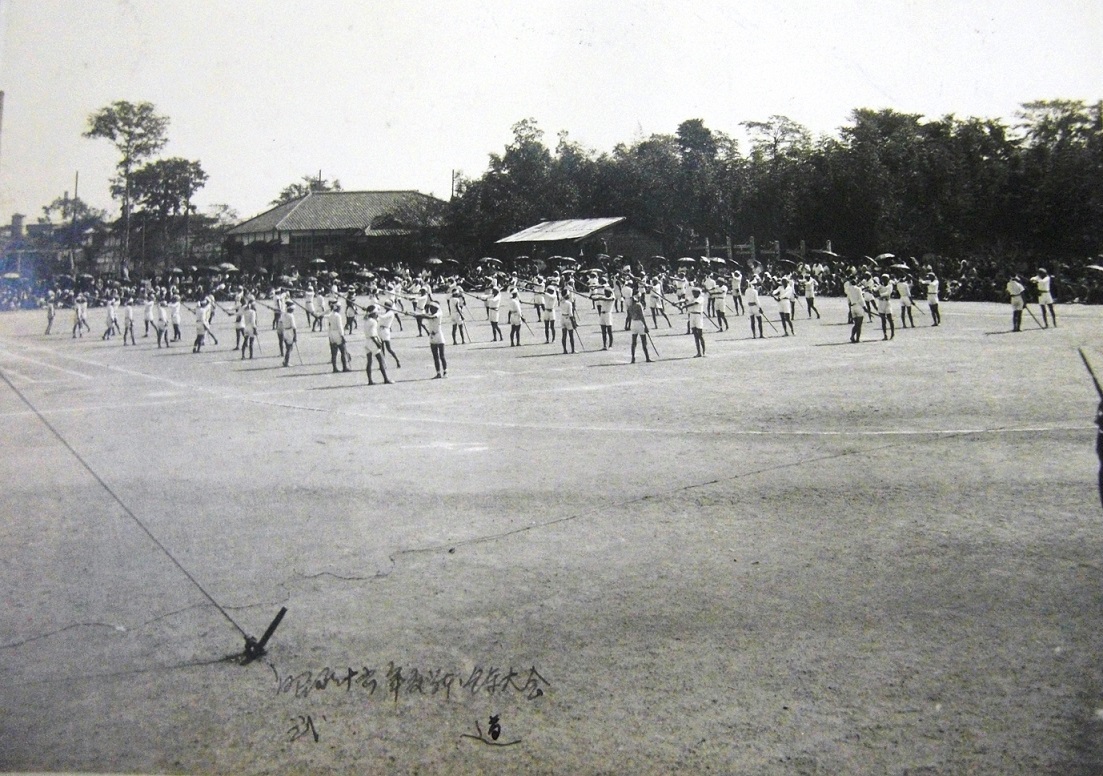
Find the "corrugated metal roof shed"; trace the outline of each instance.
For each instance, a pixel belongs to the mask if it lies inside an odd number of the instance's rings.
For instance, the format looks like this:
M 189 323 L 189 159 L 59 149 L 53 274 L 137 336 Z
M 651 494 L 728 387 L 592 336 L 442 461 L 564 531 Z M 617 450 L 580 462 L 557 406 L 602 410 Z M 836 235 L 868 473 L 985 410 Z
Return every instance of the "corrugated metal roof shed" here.
M 587 239 L 625 220 L 624 217 L 608 218 L 576 219 L 554 221 L 545 221 L 497 241 L 497 243 L 513 243 L 575 241 Z
M 420 226 L 417 221 L 426 208 L 445 204 L 439 200 L 415 191 L 343 191 L 339 192 L 313 192 L 298 200 L 280 205 L 232 228 L 228 235 L 240 237 L 285 232 L 308 231 L 334 231 L 358 229 L 368 235 L 393 233 L 398 225 Z M 381 221 L 387 223 L 383 229 L 374 230 L 372 224 Z

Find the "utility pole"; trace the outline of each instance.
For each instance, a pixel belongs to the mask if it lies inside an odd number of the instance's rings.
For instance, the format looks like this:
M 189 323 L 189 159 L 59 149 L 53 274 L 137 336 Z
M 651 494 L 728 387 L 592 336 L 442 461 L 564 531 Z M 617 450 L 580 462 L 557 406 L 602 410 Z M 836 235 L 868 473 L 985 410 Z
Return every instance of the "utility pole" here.
M 76 242 L 76 234 L 77 202 L 79 198 L 79 171 L 75 171 L 73 207 L 70 214 L 71 218 L 71 222 L 70 229 L 71 233 L 70 238 L 70 274 L 76 277 L 75 266 Z

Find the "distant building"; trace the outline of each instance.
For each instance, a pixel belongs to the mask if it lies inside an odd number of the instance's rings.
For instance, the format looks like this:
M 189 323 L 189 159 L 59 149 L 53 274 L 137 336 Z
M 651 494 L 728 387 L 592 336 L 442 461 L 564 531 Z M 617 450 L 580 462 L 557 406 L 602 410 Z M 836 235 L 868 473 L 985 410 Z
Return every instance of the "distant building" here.
M 661 242 L 639 231 L 628 227 L 624 217 L 609 217 L 545 221 L 501 239 L 495 243 L 504 250 L 513 250 L 512 255 L 523 254 L 534 260 L 545 260 L 553 256 L 565 256 L 582 261 L 593 261 L 602 254 L 612 257 L 620 256 L 633 261 L 647 258 L 661 252 Z M 510 258 L 509 253 L 502 258 Z
M 0 271 L 6 275 L 18 275 L 23 278 L 33 279 L 70 271 L 69 253 L 62 244 L 65 230 L 52 224 L 25 224 L 25 215 L 14 213 L 10 226 L 0 227 Z
M 232 228 L 228 233 L 230 259 L 245 271 L 265 270 L 274 274 L 289 274 L 295 270 L 306 271 L 311 263 L 321 258 L 329 269 L 340 269 L 341 265 L 354 261 L 367 268 L 423 260 L 435 246 L 436 235 L 443 222 L 444 201 L 413 191 L 328 191 L 310 193 L 299 199 L 279 205 Z

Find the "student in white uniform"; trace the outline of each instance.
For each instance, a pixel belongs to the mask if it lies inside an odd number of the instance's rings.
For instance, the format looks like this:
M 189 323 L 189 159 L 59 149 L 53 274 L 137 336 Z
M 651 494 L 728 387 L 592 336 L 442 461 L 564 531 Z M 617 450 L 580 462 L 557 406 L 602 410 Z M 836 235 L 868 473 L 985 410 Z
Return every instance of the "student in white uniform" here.
M 313 285 L 309 285 L 304 292 L 303 301 L 303 305 L 307 321 L 313 332 L 314 314 L 314 302 L 316 295 Z
M 462 290 L 457 286 L 452 292 L 447 301 L 450 319 L 452 324 L 452 335 L 453 345 L 462 344 L 466 344 L 465 310 L 466 306 Z M 458 333 L 461 341 L 457 344 L 457 333 Z
M 143 336 L 147 338 L 153 322 L 153 309 L 155 300 L 152 292 L 148 292 L 144 300 L 144 312 L 145 332 Z
M 1012 276 L 1006 285 L 1006 290 L 1008 294 L 1012 310 L 1012 332 L 1021 332 L 1022 314 L 1025 306 L 1024 299 L 1025 288 L 1018 276 Z
M 153 322 L 156 335 L 158 339 L 158 348 L 162 347 L 161 346 L 162 339 L 166 348 L 170 347 L 168 310 L 162 299 L 158 298 L 155 303 L 154 318 Z
M 741 272 L 737 270 L 733 270 L 731 277 L 731 290 L 733 306 L 733 313 L 737 316 L 745 313 L 745 307 L 743 303 L 743 277 Z
M 718 280 L 717 284 L 712 292 L 714 299 L 714 306 L 716 313 L 716 322 L 720 331 L 725 331 L 731 328 L 727 318 L 727 309 L 729 290 L 727 285 L 722 280 Z
M 657 328 L 657 317 L 661 315 L 665 319 L 668 324 L 668 328 L 672 328 L 672 324 L 669 318 L 665 312 L 664 300 L 662 290 L 662 281 L 661 277 L 656 277 L 650 286 L 649 291 L 649 305 L 653 322 L 653 327 Z
M 533 296 L 532 303 L 535 308 L 536 320 L 543 321 L 544 303 L 544 294 L 546 286 L 545 280 L 542 275 L 537 274 L 533 279 L 531 285 L 531 289 Z
M 246 302 L 242 317 L 243 329 L 243 337 L 241 347 L 241 359 L 244 360 L 246 349 L 248 349 L 250 361 L 254 358 L 254 346 L 257 336 L 257 327 L 258 319 L 255 302 L 250 299 Z
M 932 326 L 938 326 L 941 320 L 939 309 L 939 288 L 940 284 L 938 279 L 934 272 L 930 272 L 927 277 L 925 283 L 927 294 L 927 300 L 932 319 Z
M 181 298 L 176 294 L 172 299 L 169 309 L 169 314 L 173 329 L 173 334 L 172 341 L 176 342 L 180 340 L 182 335 L 180 330 L 181 320 Z M 167 328 L 166 330 L 166 338 L 167 336 Z
M 570 347 L 570 353 L 575 353 L 576 306 L 574 296 L 569 286 L 564 284 L 559 302 L 557 306 L 557 310 L 561 325 L 563 354 L 567 354 L 567 345 L 569 339 Z
M 686 304 L 685 309 L 688 314 L 688 318 L 696 349 L 696 357 L 703 357 L 705 353 L 705 345 L 703 333 L 703 320 L 705 313 L 706 302 L 701 289 L 694 287 L 691 291 L 691 298 Z
M 347 289 L 344 303 L 345 325 L 345 330 L 347 335 L 351 336 L 354 329 L 358 327 L 357 316 L 358 305 L 356 303 L 355 291 L 351 287 Z
M 289 366 L 290 357 L 297 339 L 297 326 L 294 313 L 294 306 L 289 298 L 286 303 L 285 308 L 280 317 L 280 323 L 279 334 L 282 345 L 283 365 L 285 367 Z
M 244 337 L 244 331 L 243 316 L 245 305 L 245 297 L 242 289 L 239 291 L 234 300 L 234 312 L 233 312 L 235 331 L 235 344 L 234 349 L 237 350 L 241 348 Z
M 127 343 L 127 336 L 131 340 L 130 344 L 136 345 L 134 330 L 134 313 L 133 309 L 134 299 L 127 299 L 124 308 L 124 318 L 123 341 L 124 347 Z
M 638 297 L 634 296 L 628 300 L 626 312 L 629 322 L 632 335 L 631 342 L 631 362 L 636 363 L 636 353 L 637 341 L 641 341 L 646 361 L 651 363 L 647 340 L 649 330 L 646 324 L 645 311 Z
M 850 337 L 852 343 L 859 343 L 862 329 L 865 318 L 865 308 L 864 290 L 855 277 L 850 277 L 844 287 L 849 306 L 850 314 L 853 325 Z
M 379 313 L 377 307 L 378 335 L 382 343 L 382 347 L 385 352 L 389 352 L 395 361 L 396 368 L 400 368 L 400 362 L 392 347 L 392 326 L 395 320 L 400 320 L 395 310 L 391 300 L 387 299 L 383 302 L 383 311 Z
M 520 346 L 520 342 L 521 324 L 526 321 L 523 316 L 519 294 L 516 288 L 510 289 L 510 298 L 508 304 L 508 321 L 510 325 L 510 347 Z
M 750 321 L 750 325 L 752 333 L 752 338 L 765 338 L 763 315 L 760 302 L 760 296 L 756 281 L 753 279 L 747 283 L 747 287 L 742 296 L 744 301 L 746 312 Z
M 881 326 L 884 340 L 893 339 L 895 334 L 895 326 L 891 308 L 891 296 L 893 288 L 890 278 L 887 274 L 881 276 L 880 283 L 877 287 L 878 303 L 878 313 L 881 319 Z
M 306 313 L 311 332 L 317 331 L 321 333 L 326 309 L 326 300 L 320 286 L 319 291 L 315 292 L 309 302 L 303 305 Z
M 875 309 L 876 297 L 876 288 L 877 282 L 870 272 L 866 272 L 863 276 L 860 283 L 863 294 L 863 304 L 866 315 L 868 315 L 868 320 L 872 323 Z
M 416 293 L 409 296 L 412 306 L 413 313 L 417 326 L 417 336 L 420 337 L 429 335 L 425 324 L 426 317 L 422 314 L 426 306 L 432 299 L 429 287 L 420 287 L 415 289 Z
M 809 274 L 804 279 L 804 293 L 809 319 L 812 317 L 812 313 L 815 313 L 817 320 L 821 317 L 815 303 L 816 293 L 818 282 L 815 277 Z
M 1051 292 L 1051 278 L 1045 269 L 1039 268 L 1037 275 L 1031 278 L 1037 289 L 1039 306 L 1041 310 L 1043 319 L 1043 327 L 1048 327 L 1050 318 L 1052 318 L 1053 326 L 1057 327 L 1056 315 L 1054 305 L 1054 299 Z M 1049 316 L 1047 316 L 1047 309 L 1048 308 Z
M 350 359 L 347 349 L 344 328 L 344 318 L 336 301 L 329 301 L 330 311 L 326 317 L 327 332 L 331 355 L 332 372 L 336 373 L 340 371 L 347 372 L 351 371 L 349 364 Z M 341 370 L 337 369 L 337 358 L 339 354 L 341 359 Z
M 217 337 L 214 332 L 213 327 L 215 312 L 217 305 L 213 292 L 208 292 L 205 298 L 207 302 L 206 315 L 206 319 L 207 325 L 206 332 L 211 338 L 216 347 L 219 343 Z
M 487 313 L 487 318 L 490 323 L 492 331 L 492 342 L 505 340 L 500 328 L 500 318 L 501 292 L 496 283 L 492 283 L 486 296 L 480 298 L 484 303 Z
M 710 317 L 715 317 L 715 299 L 712 293 L 717 282 L 711 273 L 705 277 L 702 285 L 704 293 L 703 297 L 706 303 L 705 313 Z
M 106 328 L 104 333 L 101 337 L 102 340 L 107 340 L 117 332 L 117 318 L 115 312 L 115 306 L 116 302 L 113 298 L 108 300 L 105 309 Z
M 598 312 L 599 325 L 602 337 L 603 350 L 609 350 L 613 344 L 613 314 L 616 303 L 616 298 L 612 289 L 607 284 L 600 292 L 591 297 Z
M 445 346 L 441 326 L 441 310 L 438 302 L 430 300 L 425 306 L 424 312 L 415 314 L 424 324 L 427 332 L 436 371 L 435 379 L 446 377 L 447 373 L 447 363 L 445 355 Z
M 795 329 L 793 328 L 792 315 L 793 305 L 795 297 L 795 292 L 788 277 L 783 277 L 780 285 L 775 290 L 773 294 L 778 303 L 779 314 L 783 328 L 784 336 L 795 335 Z
M 627 314 L 627 309 L 635 296 L 633 282 L 631 276 L 624 276 L 620 282 L 620 292 L 621 308 L 625 311 L 626 315 L 624 328 L 626 332 L 631 329 L 631 319 Z
M 913 329 L 915 326 L 914 322 L 913 301 L 911 297 L 911 289 L 910 276 L 906 274 L 896 282 L 896 289 L 900 298 L 902 326 L 907 329 L 909 322 Z
M 72 338 L 83 337 L 84 319 L 84 299 L 83 294 L 79 294 L 74 298 L 73 315 L 73 321 Z
M 198 306 L 194 309 L 196 329 L 196 337 L 193 346 L 193 353 L 200 353 L 202 347 L 205 343 L 205 337 L 209 327 L 207 321 L 207 308 L 208 302 L 205 297 L 199 301 Z
M 543 295 L 543 305 L 541 315 L 544 325 L 546 344 L 554 342 L 556 336 L 555 327 L 557 314 L 558 298 L 558 294 L 554 285 L 553 286 L 550 282 L 546 284 Z

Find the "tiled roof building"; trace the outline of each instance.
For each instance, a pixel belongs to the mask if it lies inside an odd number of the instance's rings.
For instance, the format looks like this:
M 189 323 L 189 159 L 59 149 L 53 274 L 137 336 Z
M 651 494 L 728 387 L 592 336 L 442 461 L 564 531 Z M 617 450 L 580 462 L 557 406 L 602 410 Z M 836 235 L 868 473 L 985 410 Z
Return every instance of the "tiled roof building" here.
M 367 266 L 425 258 L 418 255 L 428 249 L 434 231 L 441 226 L 444 201 L 415 191 L 328 191 L 310 193 L 299 199 L 279 205 L 236 226 L 227 233 L 235 254 L 243 269 L 262 267 L 274 271 L 291 271 L 319 258 L 332 265 L 354 260 Z

